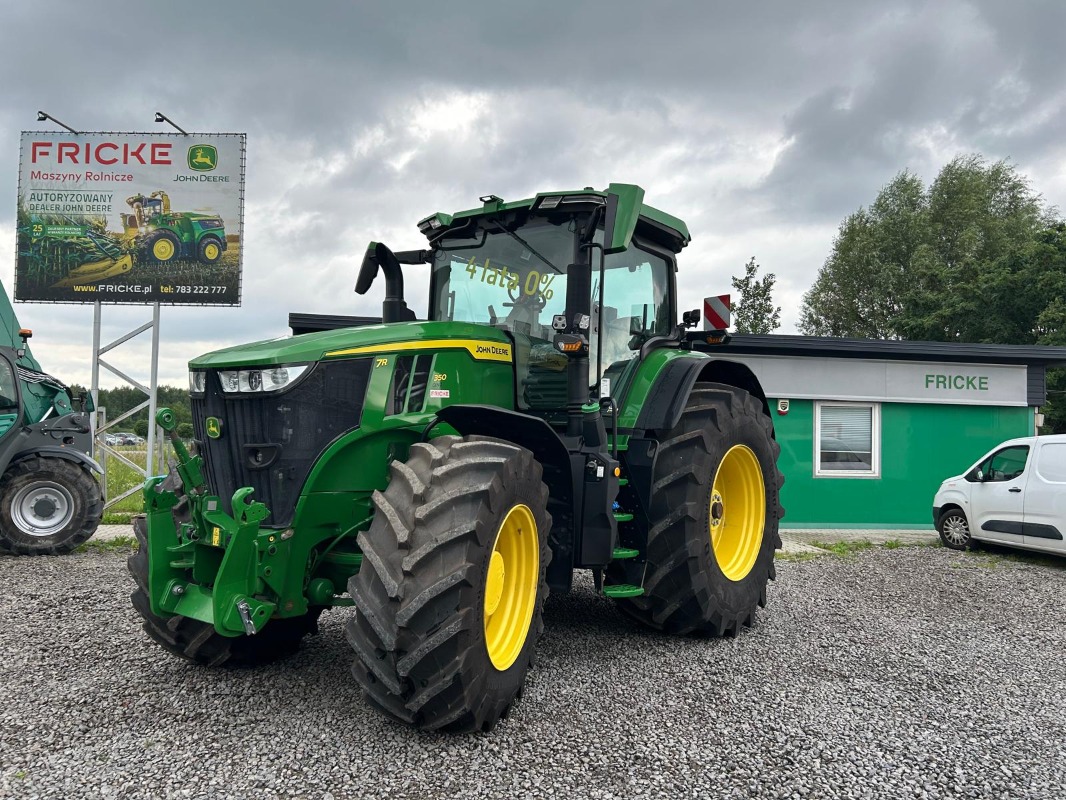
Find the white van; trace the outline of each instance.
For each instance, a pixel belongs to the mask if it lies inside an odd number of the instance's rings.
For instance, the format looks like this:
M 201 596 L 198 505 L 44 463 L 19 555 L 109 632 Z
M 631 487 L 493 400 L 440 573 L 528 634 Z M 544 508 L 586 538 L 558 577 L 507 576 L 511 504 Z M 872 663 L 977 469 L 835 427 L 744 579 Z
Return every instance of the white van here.
M 972 540 L 1066 555 L 1066 434 L 1013 439 L 1004 442 L 985 455 L 964 474 L 946 479 L 933 499 L 933 516 L 936 527 L 945 546 L 961 550 L 970 545 Z

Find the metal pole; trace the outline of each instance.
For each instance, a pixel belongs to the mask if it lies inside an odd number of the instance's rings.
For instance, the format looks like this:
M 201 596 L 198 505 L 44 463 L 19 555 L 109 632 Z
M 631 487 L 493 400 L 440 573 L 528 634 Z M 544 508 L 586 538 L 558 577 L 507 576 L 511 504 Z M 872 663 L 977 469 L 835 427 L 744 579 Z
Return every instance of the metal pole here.
M 154 450 L 155 443 L 158 378 L 159 344 L 160 336 L 160 302 L 155 302 L 153 308 L 153 315 L 149 407 L 149 421 L 146 448 L 146 476 L 154 475 L 153 463 L 155 455 Z
M 94 304 L 92 352 L 91 393 L 94 408 L 99 408 L 99 364 L 101 329 L 101 313 L 102 305 L 100 301 L 96 301 Z M 96 436 L 99 426 L 97 420 L 97 411 L 90 415 L 91 436 L 92 434 L 91 451 L 95 455 L 96 445 Z

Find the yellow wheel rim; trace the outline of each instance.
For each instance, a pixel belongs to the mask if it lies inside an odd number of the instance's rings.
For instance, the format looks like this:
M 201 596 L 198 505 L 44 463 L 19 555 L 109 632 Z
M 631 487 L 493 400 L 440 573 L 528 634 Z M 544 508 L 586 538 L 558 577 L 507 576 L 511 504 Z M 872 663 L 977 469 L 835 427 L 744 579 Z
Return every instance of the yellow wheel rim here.
M 213 261 L 217 259 L 220 253 L 218 245 L 210 243 L 205 246 L 204 251 L 205 258 L 210 261 Z
M 761 549 L 765 520 L 766 498 L 762 472 L 757 458 L 751 449 L 743 445 L 735 445 L 727 451 L 716 473 L 710 498 L 709 517 L 709 531 L 713 550 L 719 566 L 729 580 L 738 581 L 749 575 Z
M 484 620 L 485 642 L 491 663 L 499 672 L 508 669 L 518 657 L 526 641 L 536 602 L 539 579 L 539 537 L 533 514 L 527 506 L 520 504 L 511 508 L 499 528 L 487 569 L 485 581 Z
M 175 248 L 173 244 L 169 239 L 161 238 L 154 243 L 152 249 L 153 255 L 157 260 L 164 261 L 169 260 L 175 255 Z

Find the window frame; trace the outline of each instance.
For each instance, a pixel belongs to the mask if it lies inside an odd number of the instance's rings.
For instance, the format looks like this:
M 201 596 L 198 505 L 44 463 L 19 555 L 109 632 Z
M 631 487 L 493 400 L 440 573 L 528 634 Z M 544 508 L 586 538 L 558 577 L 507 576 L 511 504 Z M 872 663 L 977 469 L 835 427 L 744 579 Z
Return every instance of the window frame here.
M 877 402 L 860 402 L 825 400 L 818 400 L 814 405 L 813 471 L 816 478 L 881 479 L 881 404 Z M 871 409 L 871 469 L 867 471 L 824 469 L 821 460 L 822 409 L 827 407 L 866 408 Z

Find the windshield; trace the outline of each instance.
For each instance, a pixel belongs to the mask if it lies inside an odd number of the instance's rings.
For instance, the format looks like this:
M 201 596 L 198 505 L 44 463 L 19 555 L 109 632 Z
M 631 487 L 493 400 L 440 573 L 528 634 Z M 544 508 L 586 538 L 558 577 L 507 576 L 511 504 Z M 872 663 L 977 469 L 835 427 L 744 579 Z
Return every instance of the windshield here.
M 523 227 L 519 234 L 529 247 L 503 231 L 480 231 L 476 238 L 448 238 L 441 243 L 435 253 L 431 315 L 434 320 L 473 322 L 505 327 L 513 332 L 547 338 L 552 316 L 564 312 L 566 289 L 565 267 L 573 260 L 575 234 L 565 227 L 545 223 Z
M 567 267 L 574 259 L 576 233 L 568 226 L 542 221 L 521 227 L 517 234 L 524 242 L 501 230 L 478 231 L 476 236 L 443 239 L 435 252 L 431 316 L 433 320 L 470 322 L 503 327 L 515 333 L 547 341 L 553 339 L 552 317 L 565 311 Z M 608 255 L 605 262 L 604 301 L 604 361 L 608 363 L 633 356 L 633 335 L 666 334 L 672 326 L 668 297 L 668 263 L 666 258 L 634 246 L 624 253 Z M 599 291 L 598 258 L 594 252 L 591 306 L 595 325 Z M 599 337 L 595 329 L 590 332 L 594 359 Z

